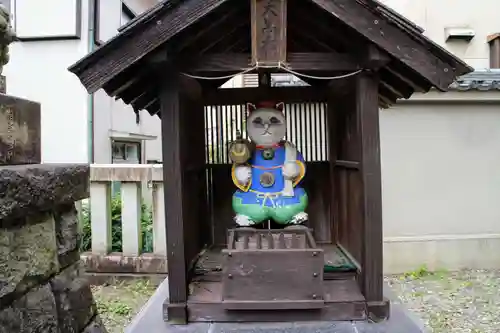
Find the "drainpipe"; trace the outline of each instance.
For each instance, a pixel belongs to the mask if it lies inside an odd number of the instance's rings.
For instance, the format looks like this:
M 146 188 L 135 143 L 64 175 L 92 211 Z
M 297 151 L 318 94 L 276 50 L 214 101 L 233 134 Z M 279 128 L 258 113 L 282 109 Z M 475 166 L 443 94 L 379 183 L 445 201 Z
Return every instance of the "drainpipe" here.
M 88 162 L 93 164 L 94 160 L 94 139 L 93 134 L 94 132 L 93 127 L 94 105 L 94 94 L 88 94 L 87 110 L 88 124 L 88 143 L 87 141 L 88 149 Z M 96 10 L 94 5 L 96 1 L 92 0 L 88 0 L 88 38 L 88 49 L 89 53 L 93 51 L 95 47 L 95 12 Z

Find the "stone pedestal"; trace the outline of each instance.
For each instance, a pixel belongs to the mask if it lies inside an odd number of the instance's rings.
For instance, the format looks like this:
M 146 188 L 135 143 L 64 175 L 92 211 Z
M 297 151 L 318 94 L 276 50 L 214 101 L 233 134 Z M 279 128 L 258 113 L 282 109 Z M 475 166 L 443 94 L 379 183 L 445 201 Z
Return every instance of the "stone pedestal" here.
M 34 102 L 11 96 L 0 93 L 0 165 L 37 164 L 41 162 L 41 108 L 39 103 Z

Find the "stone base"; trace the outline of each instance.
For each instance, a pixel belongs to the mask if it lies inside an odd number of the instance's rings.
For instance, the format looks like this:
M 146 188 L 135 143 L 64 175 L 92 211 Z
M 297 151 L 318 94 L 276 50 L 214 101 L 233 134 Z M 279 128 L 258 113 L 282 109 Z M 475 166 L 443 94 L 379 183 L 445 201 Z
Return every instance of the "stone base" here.
M 158 256 L 151 254 L 143 254 L 139 256 L 127 256 L 120 253 L 111 253 L 107 255 L 98 255 L 85 252 L 87 253 L 82 253 L 81 258 L 87 273 L 99 273 L 122 274 L 126 273 L 131 274 L 168 274 L 167 258 L 162 256 Z
M 281 323 L 249 323 L 245 324 L 233 323 L 194 323 L 179 326 L 166 324 L 163 319 L 164 303 L 168 298 L 168 279 L 165 279 L 152 297 L 127 328 L 125 332 L 132 333 L 170 333 L 174 332 L 191 333 L 239 333 L 243 332 L 264 333 L 302 333 L 306 332 L 327 333 L 422 333 L 426 332 L 421 322 L 410 314 L 398 303 L 391 303 L 390 310 L 391 313 L 389 319 L 380 323 L 358 322 L 313 322 Z M 394 299 L 394 297 L 388 289 L 386 295 L 388 299 Z

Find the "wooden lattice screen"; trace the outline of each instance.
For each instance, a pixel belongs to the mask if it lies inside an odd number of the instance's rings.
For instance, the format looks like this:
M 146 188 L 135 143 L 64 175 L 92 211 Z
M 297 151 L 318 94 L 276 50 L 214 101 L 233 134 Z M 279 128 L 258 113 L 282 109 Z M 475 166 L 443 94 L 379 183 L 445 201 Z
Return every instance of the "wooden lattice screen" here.
M 326 103 L 318 103 L 290 104 L 286 104 L 284 110 L 287 121 L 287 134 L 286 139 L 294 143 L 303 155 L 305 160 L 310 162 L 315 161 L 327 161 L 327 134 Z M 238 131 L 241 131 L 243 138 L 247 137 L 245 122 L 246 118 L 245 105 L 225 105 L 221 106 L 209 106 L 205 107 L 205 130 L 206 158 L 207 164 L 230 164 L 227 152 L 228 143 L 236 139 Z

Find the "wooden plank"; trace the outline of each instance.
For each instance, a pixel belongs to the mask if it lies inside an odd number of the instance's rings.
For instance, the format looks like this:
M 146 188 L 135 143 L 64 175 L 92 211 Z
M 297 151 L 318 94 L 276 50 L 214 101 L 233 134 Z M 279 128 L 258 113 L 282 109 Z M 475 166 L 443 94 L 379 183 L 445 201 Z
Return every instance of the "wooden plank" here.
M 285 103 L 316 102 L 320 102 L 326 100 L 326 95 L 325 90 L 317 87 L 298 87 L 252 88 L 221 88 L 207 92 L 205 92 L 204 99 L 205 105 L 240 105 L 248 102 L 255 103 L 265 100 L 274 100 L 281 101 Z
M 309 53 L 305 52 L 303 53 L 289 53 L 286 62 L 289 68 L 295 71 L 320 72 L 354 71 L 362 67 L 353 60 L 351 56 L 335 52 L 321 53 Z M 246 53 L 216 53 L 214 54 L 207 54 L 196 57 L 186 62 L 185 71 L 192 73 L 199 72 L 238 72 L 251 67 L 251 55 Z
M 275 64 L 286 61 L 286 32 L 287 20 L 286 16 L 287 12 L 287 0 L 251 0 L 252 49 L 252 64 Z
M 339 160 L 338 160 L 334 162 L 335 167 L 339 167 L 351 169 L 359 169 L 359 162 L 355 161 Z
M 182 151 L 183 145 L 181 132 L 182 128 L 181 111 L 180 82 L 174 78 L 166 81 L 160 96 L 161 109 L 163 168 L 164 196 L 164 202 L 167 230 L 167 246 L 168 254 L 167 259 L 169 275 L 169 311 L 168 315 L 169 321 L 178 322 L 183 322 L 187 321 L 185 304 L 187 300 L 187 266 L 185 254 L 184 233 L 185 206 L 184 197 L 183 170 L 183 160 Z
M 228 310 L 256 310 L 260 311 L 267 310 L 273 310 L 280 309 L 278 310 L 316 309 L 320 309 L 324 307 L 324 300 L 308 300 L 280 301 L 276 301 L 272 300 L 270 301 L 257 301 L 259 302 L 251 301 L 222 301 L 224 308 Z
M 317 302 L 307 302 L 311 301 L 319 301 L 323 299 L 323 276 L 324 254 L 322 249 L 275 249 L 271 250 L 224 250 L 222 301 L 239 302 L 247 307 L 251 301 L 262 305 L 269 309 L 270 301 L 279 301 L 275 306 L 280 306 L 282 302 L 292 302 L 299 301 L 306 309 L 310 306 L 317 306 Z M 235 308 L 233 303 L 230 308 Z
M 334 280 L 324 281 L 325 293 L 325 302 L 323 308 L 319 309 L 311 309 L 307 310 L 301 309 L 274 310 L 270 311 L 253 310 L 239 311 L 227 311 L 221 297 L 222 293 L 222 284 L 219 282 L 205 282 L 193 284 L 193 291 L 189 299 L 188 305 L 190 322 L 290 322 L 320 320 L 324 321 L 343 320 L 366 320 L 366 302 L 358 287 L 357 283 L 354 279 L 350 278 L 345 280 Z
M 363 212 L 363 241 L 364 245 L 361 257 L 362 273 L 362 283 L 364 294 L 368 301 L 383 301 L 383 268 L 382 257 L 383 241 L 381 175 L 379 125 L 378 90 L 379 83 L 378 76 L 374 74 L 363 73 L 363 75 L 358 76 L 356 82 L 356 94 L 357 98 L 356 113 L 360 131 L 361 157 L 361 171 L 363 198 L 362 202 Z
M 459 73 L 455 73 L 455 69 L 434 55 L 428 50 L 432 43 L 429 39 L 429 45 L 424 45 L 411 38 L 408 34 L 403 31 L 396 26 L 391 24 L 383 17 L 377 15 L 364 6 L 355 1 L 349 0 L 311 0 L 335 17 L 341 20 L 397 59 L 423 76 L 437 88 L 443 91 L 447 90 L 449 85 L 454 81 L 456 75 L 460 75 L 464 73 L 462 67 Z
M 84 58 L 69 69 L 78 76 L 89 93 L 95 92 L 114 77 L 127 68 L 134 64 L 146 55 L 164 43 L 172 37 L 185 29 L 222 5 L 228 0 L 215 0 L 191 1 L 184 1 L 175 7 L 165 11 L 153 20 L 149 19 L 141 23 L 141 29 L 132 29 L 125 30 L 119 38 L 115 38 L 94 52 L 91 58 Z

